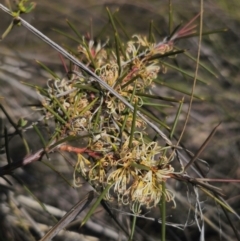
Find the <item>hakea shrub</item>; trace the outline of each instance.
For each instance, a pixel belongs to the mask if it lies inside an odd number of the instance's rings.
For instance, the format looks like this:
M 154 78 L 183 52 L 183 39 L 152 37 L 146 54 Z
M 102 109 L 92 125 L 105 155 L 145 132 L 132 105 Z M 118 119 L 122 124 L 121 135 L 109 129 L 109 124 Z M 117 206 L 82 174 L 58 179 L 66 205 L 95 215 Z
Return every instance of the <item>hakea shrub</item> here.
M 78 58 L 111 87 L 132 104 L 136 108 L 133 113 L 116 97 L 107 90 L 101 88 L 95 80 L 76 70 L 71 71 L 68 78 L 49 80 L 46 89 L 40 89 L 46 119 L 53 115 L 57 131 L 54 136 L 58 140 L 71 136 L 88 136 L 84 148 L 59 147 L 60 149 L 75 152 L 78 156 L 74 172 L 74 183 L 76 187 L 80 185 L 77 174 L 81 174 L 96 190 L 101 191 L 108 185 L 112 186 L 104 198 L 111 200 L 115 194 L 119 202 L 125 205 L 129 205 L 134 212 L 139 212 L 142 206 L 149 208 L 156 206 L 164 195 L 166 201 L 172 201 L 175 205 L 173 192 L 163 188 L 163 184 L 174 172 L 171 162 L 174 157 L 174 153 L 169 146 L 162 146 L 149 138 L 146 129 L 146 123 L 136 115 L 137 108 L 141 107 L 143 102 L 140 94 L 146 94 L 161 71 L 166 72 L 165 68 L 155 56 L 158 55 L 162 56 L 173 51 L 173 41 L 166 41 L 159 44 L 155 44 L 138 35 L 134 35 L 130 41 L 116 51 L 108 49 L 107 44 L 101 45 L 99 42 L 96 46 L 92 40 L 87 42 L 84 38 L 78 49 Z

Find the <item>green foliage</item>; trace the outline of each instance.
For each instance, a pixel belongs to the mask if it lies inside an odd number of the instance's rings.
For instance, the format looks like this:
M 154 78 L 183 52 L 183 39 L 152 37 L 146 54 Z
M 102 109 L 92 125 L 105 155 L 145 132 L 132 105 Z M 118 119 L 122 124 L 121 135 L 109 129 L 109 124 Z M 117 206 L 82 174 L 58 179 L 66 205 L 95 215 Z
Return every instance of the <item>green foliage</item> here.
M 46 81 L 46 87 L 42 87 L 31 84 L 25 84 L 36 90 L 42 105 L 38 108 L 45 123 L 55 125 L 47 142 L 36 124 L 31 125 L 41 141 L 43 148 L 31 156 L 25 158 L 15 165 L 10 162 L 0 170 L 1 175 L 9 174 L 15 169 L 40 159 L 45 155 L 49 158 L 52 151 L 70 152 L 74 155 L 72 167 L 73 183 L 74 187 L 81 188 L 82 184 L 80 176 L 93 187 L 98 194 L 98 198 L 87 213 L 81 224 L 84 225 L 91 217 L 100 203 L 113 202 L 128 208 L 133 216 L 131 231 L 129 235 L 129 240 L 134 240 L 137 221 L 145 209 L 152 210 L 159 208 L 161 215 L 161 240 L 166 240 L 166 225 L 178 226 L 166 221 L 167 211 L 167 203 L 171 202 L 173 207 L 178 209 L 174 187 L 168 187 L 168 181 L 184 183 L 192 189 L 195 195 L 195 203 L 189 208 L 194 210 L 196 223 L 201 231 L 204 232 L 204 218 L 200 196 L 201 191 L 217 203 L 226 212 L 237 215 L 233 209 L 222 199 L 220 190 L 205 181 L 203 172 L 198 163 L 200 155 L 214 134 L 218 126 L 214 128 L 210 135 L 195 154 L 181 145 L 179 137 L 175 145 L 176 128 L 179 124 L 185 98 L 190 97 L 190 107 L 193 99 L 203 100 L 202 96 L 194 92 L 196 82 L 204 86 L 210 81 L 197 76 L 198 66 L 211 75 L 218 76 L 212 69 L 199 61 L 199 56 L 195 59 L 185 49 L 181 49 L 176 46 L 176 39 L 215 33 L 219 30 L 202 33 L 202 22 L 200 22 L 200 30 L 197 34 L 194 22 L 201 14 L 197 14 L 192 20 L 183 27 L 178 26 L 173 30 L 173 21 L 171 1 L 169 7 L 169 35 L 161 42 L 156 42 L 155 29 L 154 23 L 150 21 L 148 37 L 135 33 L 131 38 L 118 19 L 116 12 L 112 13 L 107 7 L 107 13 L 112 30 L 112 35 L 103 42 L 93 40 L 93 36 L 83 36 L 71 22 L 67 23 L 76 36 L 71 36 L 63 31 L 55 31 L 76 42 L 76 48 L 68 47 L 72 54 L 66 55 L 58 45 L 52 42 L 21 19 L 19 15 L 33 10 L 35 4 L 23 0 L 17 3 L 17 10 L 10 13 L 14 18 L 12 22 L 2 36 L 3 40 L 16 23 L 26 27 L 71 60 L 69 67 L 64 66 L 68 71 L 67 75 L 63 78 L 39 61 L 36 62 L 53 78 Z M 78 214 L 72 208 L 42 240 L 52 237 Z M 3 111 L 24 142 L 26 150 L 30 153 L 28 145 L 22 133 L 28 122 L 21 117 L 16 125 L 2 107 Z M 175 72 L 185 80 L 185 86 L 177 84 L 162 78 L 167 71 Z M 179 55 L 184 56 L 196 66 L 195 73 L 185 70 L 178 61 Z M 81 211 L 92 202 L 93 197 L 91 193 L 76 206 Z M 50 169 L 54 171 L 70 186 L 70 182 L 52 165 L 43 161 Z M 5 132 L 6 155 L 8 156 L 8 133 Z M 170 114 L 174 112 L 171 126 L 166 120 Z M 183 153 L 191 156 L 186 165 L 184 161 Z M 81 144 L 71 145 L 71 141 L 81 139 Z M 120 30 L 125 34 L 126 42 L 120 34 Z M 169 90 L 175 90 L 178 95 L 174 96 Z M 152 134 L 149 126 L 158 132 Z M 162 94 L 160 89 L 164 87 L 166 91 Z M 151 93 L 156 88 L 159 94 Z M 187 172 L 192 167 L 194 172 Z M 190 84 L 186 80 L 193 80 Z

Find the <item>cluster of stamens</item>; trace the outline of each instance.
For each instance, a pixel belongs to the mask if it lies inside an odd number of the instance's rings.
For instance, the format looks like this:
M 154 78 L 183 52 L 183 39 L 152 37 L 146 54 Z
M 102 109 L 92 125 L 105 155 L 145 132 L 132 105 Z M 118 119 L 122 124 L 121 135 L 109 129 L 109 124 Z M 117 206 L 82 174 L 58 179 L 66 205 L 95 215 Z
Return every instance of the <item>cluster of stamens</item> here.
M 105 197 L 109 200 L 116 196 L 119 202 L 129 206 L 136 211 L 136 207 L 144 206 L 148 208 L 156 206 L 164 195 L 167 201 L 174 201 L 174 194 L 167 189 L 163 192 L 162 184 L 170 177 L 174 170 L 170 163 L 172 159 L 169 148 L 164 148 L 155 141 L 151 141 L 145 132 L 146 124 L 143 120 L 133 113 L 119 100 L 109 92 L 105 90 L 93 79 L 79 72 L 72 71 L 70 78 L 48 80 L 48 88 L 40 93 L 44 98 L 43 104 L 47 118 L 54 117 L 57 132 L 55 136 L 58 141 L 69 136 L 78 137 L 85 136 L 85 144 L 76 152 L 76 148 L 70 149 L 78 155 L 74 173 L 74 185 L 79 186 L 77 177 L 79 173 L 100 192 L 108 185 L 112 186 Z M 156 54 L 164 54 L 172 50 L 174 46 L 165 44 L 161 46 L 148 42 L 146 38 L 135 36 L 127 43 L 124 56 L 119 50 L 118 56 L 113 52 L 108 57 L 106 47 L 99 44 L 95 47 L 92 40 L 87 43 L 83 40 L 83 44 L 78 47 L 81 61 L 93 69 L 98 76 L 134 106 L 141 107 L 142 101 L 140 93 L 145 93 L 147 88 L 151 87 L 152 82 L 157 76 L 161 68 L 157 59 L 151 60 L 149 59 Z

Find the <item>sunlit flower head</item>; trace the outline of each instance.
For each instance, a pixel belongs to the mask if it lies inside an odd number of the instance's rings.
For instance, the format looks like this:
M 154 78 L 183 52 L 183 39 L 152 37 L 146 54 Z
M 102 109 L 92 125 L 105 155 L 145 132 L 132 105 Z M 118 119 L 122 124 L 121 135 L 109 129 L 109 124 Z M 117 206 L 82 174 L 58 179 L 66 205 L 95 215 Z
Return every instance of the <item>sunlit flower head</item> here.
M 119 68 L 117 64 L 112 62 L 105 65 L 100 68 L 96 69 L 96 74 L 97 74 L 107 83 L 112 87 L 115 83 L 118 77 L 118 72 Z
M 100 67 L 105 64 L 108 62 L 107 53 L 104 47 L 105 47 L 108 42 L 107 40 L 102 46 L 101 42 L 98 42 L 96 45 L 95 42 L 93 40 L 89 40 L 87 44 L 87 42 L 84 38 L 83 41 L 84 44 L 79 45 L 78 48 L 78 52 L 82 54 L 86 59 L 86 65 L 93 64 L 92 62 L 93 60 L 96 67 Z

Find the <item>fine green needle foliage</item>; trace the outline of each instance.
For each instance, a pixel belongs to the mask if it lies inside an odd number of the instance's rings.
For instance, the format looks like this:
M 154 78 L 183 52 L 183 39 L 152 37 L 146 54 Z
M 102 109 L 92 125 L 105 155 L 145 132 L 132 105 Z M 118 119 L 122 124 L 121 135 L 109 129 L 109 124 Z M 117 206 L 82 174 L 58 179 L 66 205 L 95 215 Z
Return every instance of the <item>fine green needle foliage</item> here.
M 3 40 L 9 33 L 13 28 L 15 25 L 19 25 L 20 24 L 18 20 L 17 21 L 17 17 L 21 15 L 22 14 L 26 14 L 31 12 L 35 8 L 36 4 L 37 3 L 31 2 L 28 0 L 17 0 L 16 2 L 16 6 L 14 6 L 14 10 L 12 10 L 12 16 L 14 17 L 12 21 L 8 27 L 2 35 L 0 39 L 1 40 Z M 11 6 L 10 7 L 11 9 Z
M 173 3 L 169 0 L 168 36 L 158 43 L 156 34 L 161 32 L 152 19 L 149 24 L 148 36 L 136 33 L 130 34 L 119 19 L 118 12 L 106 8 L 107 22 L 99 33 L 101 39 L 95 39 L 92 32 L 86 34 L 79 32 L 78 27 L 67 19 L 67 25 L 74 36 L 61 30 L 53 29 L 56 33 L 75 43 L 70 46 L 66 46 L 64 50 L 21 18 L 21 14 L 31 12 L 36 5 L 23 0 L 18 2 L 16 11 L 10 11 L 1 5 L 1 9 L 13 16 L 12 22 L 2 36 L 3 40 L 16 24 L 21 24 L 62 54 L 61 59 L 66 72 L 63 77 L 41 61 L 37 61 L 38 67 L 44 70 L 52 78 L 44 80 L 44 86 L 23 82 L 29 89 L 34 90 L 39 101 L 35 106 L 35 113 L 41 114 L 41 120 L 37 123 L 29 124 L 24 118 L 20 118 L 17 125 L 11 118 L 7 111 L 0 105 L 2 111 L 15 131 L 14 136 L 20 136 L 28 155 L 15 163 L 11 163 L 9 149 L 10 136 L 6 127 L 3 132 L 4 145 L 2 145 L 8 164 L 0 168 L 0 175 L 4 177 L 19 168 L 39 160 L 48 169 L 61 178 L 63 185 L 81 190 L 84 182 L 89 184 L 96 194 L 91 191 L 56 223 L 45 235 L 40 235 L 42 240 L 50 240 L 78 216 L 84 210 L 84 218 L 81 218 L 80 227 L 87 224 L 98 210 L 101 204 L 125 236 L 123 240 L 135 240 L 138 234 L 138 219 L 147 217 L 146 213 L 153 214 L 159 230 L 156 240 L 168 240 L 168 227 L 182 229 L 195 225 L 198 229 L 202 240 L 204 240 L 205 222 L 203 198 L 211 200 L 223 209 L 226 217 L 230 214 L 239 221 L 239 216 L 232 207 L 225 202 L 221 189 L 210 184 L 211 179 L 206 180 L 206 171 L 208 164 L 200 156 L 217 130 L 218 123 L 195 154 L 182 144 L 182 139 L 191 109 L 192 102 L 204 100 L 203 93 L 195 93 L 195 84 L 208 88 L 210 80 L 198 75 L 198 67 L 215 78 L 218 74 L 210 67 L 200 61 L 200 51 L 196 58 L 185 49 L 179 48 L 176 41 L 196 36 L 201 40 L 202 35 L 216 34 L 221 30 L 202 31 L 202 11 L 196 15 L 184 26 L 179 25 L 174 29 Z M 71 172 L 71 180 L 49 162 L 53 152 L 60 152 L 69 164 Z M 40 140 L 41 149 L 32 153 L 23 133 L 31 126 Z M 167 220 L 172 210 L 181 210 L 182 202 L 187 213 L 186 223 L 178 224 Z M 114 209 L 107 206 L 120 208 L 119 213 L 126 211 L 126 216 L 132 215 L 131 224 L 127 229 L 114 215 Z M 39 129 L 39 122 L 51 127 L 47 140 Z M 184 104 L 189 101 L 190 103 L 185 124 L 181 123 L 184 110 Z M 167 72 L 176 73 L 177 82 L 165 77 Z M 192 63 L 194 67 L 186 70 L 183 59 Z M 178 184 L 184 187 L 183 200 L 179 195 Z M 234 224 L 228 221 L 237 238 L 239 238 Z M 104 36 L 107 27 L 112 30 L 111 36 Z M 200 29 L 198 32 L 198 23 L 200 17 Z M 41 206 L 46 210 L 45 206 L 38 200 Z M 48 162 L 41 159 L 47 156 Z M 180 138 L 178 131 L 182 127 Z M 67 153 L 71 154 L 70 162 Z M 67 67 L 67 59 L 71 60 Z M 201 48 L 201 41 L 197 47 Z M 96 195 L 96 200 L 92 202 Z

